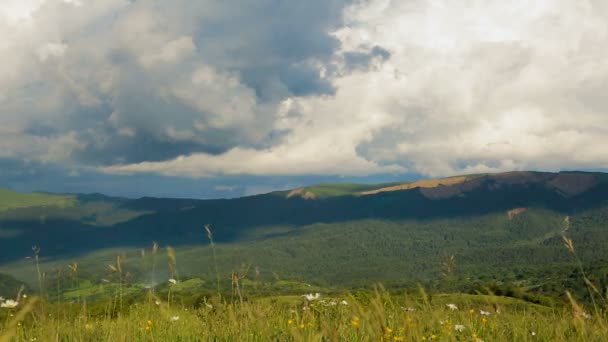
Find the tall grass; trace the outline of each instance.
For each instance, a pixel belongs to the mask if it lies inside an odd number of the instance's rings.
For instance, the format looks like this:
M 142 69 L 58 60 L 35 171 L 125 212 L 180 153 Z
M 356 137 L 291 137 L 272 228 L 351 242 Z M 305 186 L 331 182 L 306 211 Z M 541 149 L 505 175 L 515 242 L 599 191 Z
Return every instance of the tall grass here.
M 97 315 L 65 305 L 30 302 L 12 318 L 3 324 L 0 340 L 29 341 L 217 341 L 598 341 L 605 341 L 608 332 L 602 322 L 606 317 L 575 318 L 567 308 L 555 310 L 493 296 L 453 295 L 435 296 L 430 300 L 418 295 L 389 294 L 380 287 L 375 291 L 363 296 L 341 295 L 322 295 L 319 299 L 310 301 L 298 296 L 286 297 L 279 296 L 235 303 L 223 303 L 195 308 L 183 306 L 170 306 L 166 303 L 153 304 L 152 309 L 143 302 L 131 305 L 124 314 L 116 317 Z M 46 315 L 41 315 L 41 305 L 46 305 Z M 500 313 L 493 309 L 500 303 Z M 453 310 L 446 304 L 452 304 L 458 308 Z

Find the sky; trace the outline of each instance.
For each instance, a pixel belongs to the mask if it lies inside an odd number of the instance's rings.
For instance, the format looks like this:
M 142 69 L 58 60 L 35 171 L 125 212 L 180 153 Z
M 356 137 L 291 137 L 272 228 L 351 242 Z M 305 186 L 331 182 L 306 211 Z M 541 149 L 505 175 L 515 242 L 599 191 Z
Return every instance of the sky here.
M 248 195 L 321 182 L 381 182 L 511 170 L 608 170 L 608 2 L 601 0 L 502 1 L 486 0 L 171 0 L 0 0 L 0 186 L 22 191 L 95 192 L 128 197 L 151 196 L 210 198 Z

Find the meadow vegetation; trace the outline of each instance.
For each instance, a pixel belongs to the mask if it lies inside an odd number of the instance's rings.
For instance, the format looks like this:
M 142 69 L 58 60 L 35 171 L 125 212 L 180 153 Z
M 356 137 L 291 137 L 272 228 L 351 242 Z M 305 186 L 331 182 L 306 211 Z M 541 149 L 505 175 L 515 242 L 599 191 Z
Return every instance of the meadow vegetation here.
M 141 261 L 149 270 L 152 277 L 145 282 L 135 282 L 120 254 L 108 266 L 100 284 L 95 284 L 81 276 L 86 273 L 76 261 L 68 266 L 66 276 L 50 280 L 40 272 L 35 258 L 39 289 L 30 294 L 25 285 L 21 285 L 14 299 L 0 298 L 0 341 L 312 341 L 604 341 L 608 335 L 606 288 L 601 288 L 588 277 L 571 238 L 564 232 L 561 238 L 563 248 L 578 266 L 582 276 L 583 287 L 588 291 L 589 301 L 581 302 L 567 290 L 564 294 L 567 301 L 538 304 L 524 298 L 500 295 L 495 288 L 482 287 L 471 293 L 455 293 L 427 292 L 423 287 L 386 289 L 378 283 L 371 289 L 349 290 L 337 287 L 324 287 L 303 282 L 282 280 L 266 281 L 260 278 L 259 269 L 246 265 L 231 271 L 229 279 L 215 267 L 216 278 L 180 277 L 175 249 L 169 247 L 162 249 L 155 243 L 151 248 L 141 250 Z M 449 283 L 454 280 L 455 258 L 447 256 L 443 261 L 441 282 Z M 206 231 L 212 250 L 216 248 L 208 225 Z M 156 268 L 167 268 L 162 279 L 157 279 Z M 210 263 L 217 265 L 217 259 L 211 258 Z

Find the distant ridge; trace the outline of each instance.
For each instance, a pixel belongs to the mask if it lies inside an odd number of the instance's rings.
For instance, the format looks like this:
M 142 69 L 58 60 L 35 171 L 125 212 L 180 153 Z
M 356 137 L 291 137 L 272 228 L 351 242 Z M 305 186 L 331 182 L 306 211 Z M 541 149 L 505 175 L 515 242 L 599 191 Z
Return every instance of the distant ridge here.
M 420 189 L 421 193 L 428 198 L 437 199 L 458 196 L 466 192 L 472 191 L 485 184 L 491 183 L 491 187 L 500 187 L 505 185 L 522 184 L 542 184 L 550 189 L 554 189 L 564 196 L 569 197 L 579 195 L 591 189 L 607 178 L 606 173 L 596 173 L 577 171 L 567 171 L 555 173 L 549 172 L 519 171 L 511 171 L 502 173 L 465 175 L 442 178 L 418 180 L 411 182 L 372 185 L 362 184 L 323 184 L 299 188 L 286 192 L 286 198 L 299 197 L 306 199 L 314 199 L 345 195 L 359 196 L 364 195 L 373 195 L 386 192 Z

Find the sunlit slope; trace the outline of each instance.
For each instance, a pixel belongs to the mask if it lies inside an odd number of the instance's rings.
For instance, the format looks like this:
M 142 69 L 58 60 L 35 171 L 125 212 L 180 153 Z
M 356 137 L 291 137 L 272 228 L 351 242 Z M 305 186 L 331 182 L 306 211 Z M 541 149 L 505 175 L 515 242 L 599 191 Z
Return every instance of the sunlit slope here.
M 77 203 L 77 199 L 75 195 L 59 195 L 43 193 L 21 193 L 4 189 L 0 189 L 0 212 L 15 209 L 34 207 L 53 207 L 64 208 L 73 206 Z

